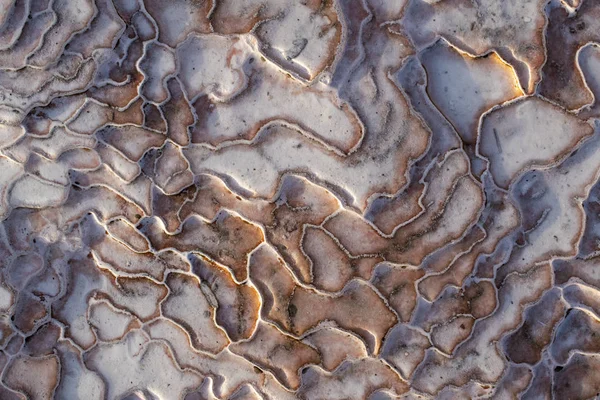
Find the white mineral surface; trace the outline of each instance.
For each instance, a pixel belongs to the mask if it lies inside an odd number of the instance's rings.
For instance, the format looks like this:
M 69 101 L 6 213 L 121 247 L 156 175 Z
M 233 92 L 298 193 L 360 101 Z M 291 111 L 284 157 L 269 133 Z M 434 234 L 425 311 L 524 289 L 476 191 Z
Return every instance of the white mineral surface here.
M 600 396 L 600 381 L 600 0 L 0 0 L 0 400 L 292 400 L 494 399 L 581 400 Z

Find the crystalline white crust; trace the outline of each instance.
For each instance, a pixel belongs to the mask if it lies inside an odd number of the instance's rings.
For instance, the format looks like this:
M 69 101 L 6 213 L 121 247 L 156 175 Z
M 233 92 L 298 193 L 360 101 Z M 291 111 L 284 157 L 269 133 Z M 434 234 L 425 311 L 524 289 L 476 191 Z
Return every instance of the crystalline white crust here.
M 600 394 L 600 4 L 591 0 L 0 0 L 0 400 L 340 399 L 589 399 Z

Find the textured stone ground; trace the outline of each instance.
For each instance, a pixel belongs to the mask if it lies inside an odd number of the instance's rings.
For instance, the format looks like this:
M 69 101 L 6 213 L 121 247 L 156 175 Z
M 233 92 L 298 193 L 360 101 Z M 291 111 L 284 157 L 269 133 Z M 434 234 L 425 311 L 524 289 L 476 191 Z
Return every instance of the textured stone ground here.
M 600 393 L 600 153 L 600 0 L 0 0 L 0 399 L 130 400 L 267 399 L 588 399 Z

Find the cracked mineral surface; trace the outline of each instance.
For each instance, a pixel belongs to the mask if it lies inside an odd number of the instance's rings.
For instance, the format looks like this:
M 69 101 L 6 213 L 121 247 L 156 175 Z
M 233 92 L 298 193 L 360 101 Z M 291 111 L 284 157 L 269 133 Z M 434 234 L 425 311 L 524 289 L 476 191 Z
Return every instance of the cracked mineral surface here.
M 0 0 L 0 400 L 288 400 L 361 400 L 474 399 L 581 400 L 600 396 L 600 29 L 600 0 Z

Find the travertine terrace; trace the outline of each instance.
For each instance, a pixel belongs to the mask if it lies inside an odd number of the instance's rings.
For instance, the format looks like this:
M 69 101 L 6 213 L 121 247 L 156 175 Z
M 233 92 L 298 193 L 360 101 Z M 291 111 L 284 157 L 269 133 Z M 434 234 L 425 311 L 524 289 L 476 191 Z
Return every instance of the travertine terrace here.
M 481 399 L 574 400 L 594 398 L 600 393 L 600 31 L 600 0 L 0 0 L 0 400 L 216 400 L 303 400 Z

